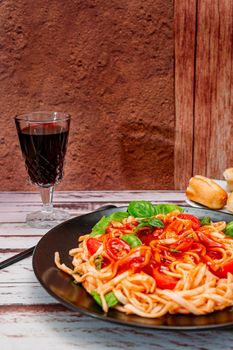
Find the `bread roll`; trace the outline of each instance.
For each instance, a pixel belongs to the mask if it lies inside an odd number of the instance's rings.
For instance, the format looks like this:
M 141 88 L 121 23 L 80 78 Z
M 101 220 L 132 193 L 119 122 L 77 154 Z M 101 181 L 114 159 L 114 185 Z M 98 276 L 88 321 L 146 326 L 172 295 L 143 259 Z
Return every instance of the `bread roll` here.
M 229 192 L 232 192 L 233 190 L 233 168 L 230 168 L 226 169 L 223 173 L 223 175 L 225 179 L 227 182 L 227 188 Z
M 192 177 L 189 182 L 189 186 L 187 187 L 186 194 L 189 199 L 196 202 L 208 207 L 212 209 L 218 209 L 223 208 L 227 201 L 227 193 L 216 183 L 212 180 L 203 176 L 197 175 L 193 177 Z
M 228 197 L 227 202 L 227 209 L 231 212 L 233 212 L 233 192 L 231 192 Z

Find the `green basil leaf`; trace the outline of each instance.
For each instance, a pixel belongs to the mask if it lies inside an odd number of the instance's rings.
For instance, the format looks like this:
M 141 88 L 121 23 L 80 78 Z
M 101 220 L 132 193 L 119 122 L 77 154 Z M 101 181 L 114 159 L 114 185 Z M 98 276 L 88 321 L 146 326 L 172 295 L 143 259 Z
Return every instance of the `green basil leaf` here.
M 105 231 L 107 227 L 111 221 L 121 221 L 129 216 L 129 213 L 125 212 L 115 212 L 110 215 L 106 217 L 104 216 L 98 221 L 92 229 L 90 236 L 94 237 L 94 236 L 105 233 Z
M 110 292 L 105 295 L 105 299 L 109 307 L 112 307 L 119 303 L 119 302 L 114 293 L 112 292 Z M 99 305 L 102 307 L 102 302 L 100 296 L 96 291 L 93 291 L 90 293 L 91 295 L 97 303 Z
M 177 210 L 181 212 L 181 213 L 184 212 L 184 209 L 174 204 L 158 204 L 154 206 L 154 215 L 164 214 L 164 215 Z
M 113 292 L 109 292 L 109 293 L 105 295 L 105 299 L 109 307 L 112 307 L 118 304 L 119 302 L 119 300 L 118 300 Z
M 227 224 L 225 230 L 224 228 L 224 233 L 229 236 L 233 237 L 233 221 L 232 221 Z
M 151 218 L 147 220 L 147 223 L 151 226 L 153 227 L 164 228 L 164 223 L 162 222 L 163 221 L 157 218 Z
M 150 227 L 149 223 L 148 225 L 147 222 L 141 222 L 134 230 L 132 233 L 134 235 L 140 228 L 145 227 Z
M 142 244 L 141 240 L 136 236 L 135 236 L 132 234 L 126 234 L 122 236 L 121 239 L 127 242 L 130 246 L 132 248 L 139 246 L 143 245 Z
M 121 221 L 126 218 L 128 218 L 129 214 L 130 213 L 124 212 L 115 212 L 113 213 L 109 216 L 108 217 L 109 220 L 112 221 Z
M 94 299 L 98 305 L 102 306 L 102 304 L 100 296 L 96 291 L 93 291 L 90 293 L 91 295 Z
M 152 203 L 147 201 L 143 201 L 143 200 L 141 201 L 131 201 L 129 204 L 128 209 L 128 213 L 133 216 L 139 218 L 150 217 L 154 215 L 154 207 Z
M 150 227 L 148 228 L 153 227 L 164 228 L 164 224 L 163 224 L 162 220 L 155 218 L 149 218 L 147 219 L 139 220 L 139 224 L 134 230 L 132 233 L 133 234 L 135 234 L 140 228 L 145 227 Z
M 210 225 L 211 221 L 210 217 L 206 216 L 205 216 L 201 219 L 200 224 L 201 226 Z
M 103 216 L 94 226 L 92 229 L 92 231 L 90 235 L 91 236 L 93 237 L 97 235 L 105 233 L 105 231 L 109 223 L 109 219 L 107 217 Z

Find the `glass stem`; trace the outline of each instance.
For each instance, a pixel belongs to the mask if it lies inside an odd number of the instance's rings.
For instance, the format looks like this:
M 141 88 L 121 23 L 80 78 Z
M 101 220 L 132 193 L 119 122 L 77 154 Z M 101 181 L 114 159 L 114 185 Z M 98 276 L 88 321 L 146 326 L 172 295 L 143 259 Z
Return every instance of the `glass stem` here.
M 40 188 L 40 193 L 43 205 L 42 210 L 42 212 L 49 213 L 51 213 L 53 210 L 53 197 L 54 187 L 52 186 L 47 188 L 43 187 Z

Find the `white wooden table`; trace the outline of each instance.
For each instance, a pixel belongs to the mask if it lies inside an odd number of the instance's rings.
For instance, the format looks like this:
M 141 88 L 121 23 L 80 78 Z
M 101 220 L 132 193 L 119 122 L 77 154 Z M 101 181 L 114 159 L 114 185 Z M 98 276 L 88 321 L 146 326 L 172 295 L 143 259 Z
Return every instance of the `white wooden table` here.
M 98 320 L 69 311 L 59 304 L 45 292 L 35 278 L 31 264 L 31 258 L 26 259 L 0 271 L 0 350 L 16 349 L 29 350 L 62 349 L 90 350 L 140 349 L 148 350 L 157 349 L 163 350 L 178 349 L 197 349 L 201 350 L 210 349 L 233 349 L 233 334 L 232 329 L 195 332 L 181 331 L 183 332 L 149 330 L 137 328 L 124 327 L 119 325 Z M 39 195 L 35 193 L 6 193 L 0 193 L 0 261 L 36 244 L 46 230 L 33 229 L 25 224 L 25 217 L 28 212 L 39 209 L 40 203 Z M 184 203 L 185 197 L 182 192 L 152 191 L 129 191 L 113 192 L 109 191 L 93 192 L 60 192 L 55 194 L 55 206 L 69 210 L 74 216 L 86 213 L 106 204 L 125 205 L 131 200 L 138 199 L 144 199 L 156 202 L 174 202 L 180 204 Z

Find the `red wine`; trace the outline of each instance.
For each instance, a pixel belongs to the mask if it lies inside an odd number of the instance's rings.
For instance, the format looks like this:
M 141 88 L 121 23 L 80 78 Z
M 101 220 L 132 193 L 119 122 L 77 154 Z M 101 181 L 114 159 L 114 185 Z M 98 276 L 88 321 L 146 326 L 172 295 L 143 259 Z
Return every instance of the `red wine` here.
M 64 159 L 68 137 L 68 131 L 52 125 L 48 123 L 41 126 L 36 124 L 18 131 L 18 134 L 22 152 L 25 160 L 25 164 L 30 178 L 33 183 L 45 187 L 52 186 L 60 181 L 63 176 L 63 167 Z

